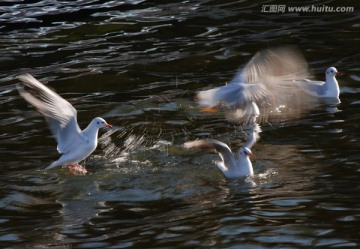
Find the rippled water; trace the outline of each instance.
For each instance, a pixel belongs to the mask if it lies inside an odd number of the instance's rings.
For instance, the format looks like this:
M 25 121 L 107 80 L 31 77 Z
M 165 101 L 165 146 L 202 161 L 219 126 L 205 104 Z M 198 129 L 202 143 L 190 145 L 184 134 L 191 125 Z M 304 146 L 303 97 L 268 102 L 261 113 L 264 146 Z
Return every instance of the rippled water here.
M 0 5 L 0 115 L 1 138 L 0 205 L 0 243 L 3 248 L 281 248 L 359 248 L 359 178 L 360 174 L 359 139 L 360 98 L 359 37 L 359 5 L 354 1 L 341 2 L 342 6 L 354 6 L 356 11 L 348 13 L 261 13 L 262 6 L 277 4 L 270 1 L 107 1 L 3 1 Z M 316 77 L 322 81 L 325 68 L 331 65 L 346 73 L 340 78 L 342 103 L 335 107 L 323 106 L 295 123 L 263 126 L 262 138 L 254 148 L 257 158 L 253 160 L 256 177 L 244 180 L 225 180 L 213 165 L 217 155 L 183 151 L 178 145 L 195 138 L 212 137 L 226 142 L 236 149 L 245 141 L 243 128 L 227 122 L 222 115 L 199 113 L 193 100 L 195 91 L 221 85 L 230 80 L 237 68 L 246 63 L 257 50 L 281 44 L 296 44 L 304 53 Z M 27 71 L 53 88 L 77 108 L 80 124 L 83 128 L 95 116 L 103 116 L 117 128 L 112 131 L 102 132 L 98 149 L 86 162 L 91 175 L 74 176 L 61 169 L 46 172 L 42 170 L 58 157 L 54 141 L 42 117 L 21 98 L 15 89 L 16 75 Z M 339 1 L 313 1 L 308 4 L 339 6 Z M 303 1 L 292 1 L 291 6 L 303 6 Z

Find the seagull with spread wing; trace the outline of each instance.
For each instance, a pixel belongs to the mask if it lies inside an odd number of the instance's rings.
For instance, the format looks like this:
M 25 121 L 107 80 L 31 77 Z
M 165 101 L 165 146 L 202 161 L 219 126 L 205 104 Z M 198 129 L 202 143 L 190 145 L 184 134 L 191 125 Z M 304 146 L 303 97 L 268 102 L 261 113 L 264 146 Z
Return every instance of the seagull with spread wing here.
M 344 74 L 338 71 L 335 67 L 329 67 L 325 73 L 325 81 L 315 81 L 307 79 L 294 80 L 305 92 L 311 96 L 316 97 L 320 99 L 326 103 L 326 102 L 330 103 L 337 104 L 341 102 L 339 97 L 340 95 L 340 90 L 338 82 L 336 76 Z
M 212 139 L 205 139 L 192 141 L 184 143 L 183 146 L 186 149 L 193 149 L 202 151 L 206 151 L 214 153 L 218 153 L 222 161 L 215 162 L 217 167 L 222 173 L 225 177 L 229 179 L 233 179 L 242 177 L 253 176 L 253 168 L 250 157 L 255 157 L 251 150 L 253 146 L 259 138 L 260 127 L 257 125 L 255 125 L 248 139 L 245 143 L 239 150 L 235 156 L 228 145 L 220 141 Z
M 112 128 L 113 127 L 103 119 L 99 117 L 94 118 L 84 130 L 81 130 L 77 121 L 77 111 L 70 103 L 41 83 L 29 74 L 23 74 L 18 77 L 23 83 L 18 85 L 18 90 L 22 97 L 39 111 L 45 118 L 54 137 L 58 144 L 57 148 L 58 152 L 62 154 L 60 158 L 45 169 L 51 169 L 58 166 L 65 165 L 69 166 L 69 168 L 85 173 L 86 169 L 77 164 L 86 158 L 96 149 L 98 141 L 98 130 L 102 127 Z
M 204 112 L 213 112 L 217 111 L 219 107 L 224 107 L 229 111 L 228 118 L 241 123 L 261 123 L 267 121 L 288 120 L 297 118 L 308 110 L 317 102 L 318 99 L 302 90 L 310 86 L 304 84 L 298 85 L 295 81 L 307 78 L 309 75 L 307 63 L 299 51 L 291 47 L 279 47 L 260 51 L 241 69 L 229 83 L 223 86 L 198 92 L 196 98 Z

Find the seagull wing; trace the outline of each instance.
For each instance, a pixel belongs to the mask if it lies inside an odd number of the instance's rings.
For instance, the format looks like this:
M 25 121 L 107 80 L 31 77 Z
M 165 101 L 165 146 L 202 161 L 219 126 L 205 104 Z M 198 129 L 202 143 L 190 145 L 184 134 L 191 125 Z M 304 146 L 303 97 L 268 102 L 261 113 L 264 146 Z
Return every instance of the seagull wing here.
M 224 86 L 212 89 L 205 91 L 200 91 L 197 95 L 197 99 L 201 107 L 212 108 L 216 106 L 222 106 L 230 110 L 226 115 L 228 120 L 233 122 L 247 124 L 253 124 L 257 119 L 260 114 L 258 105 L 262 106 L 266 106 L 271 100 L 270 96 L 267 90 L 265 85 L 257 84 L 229 84 Z
M 197 99 L 201 107 L 212 107 L 222 105 L 228 108 L 233 109 L 245 109 L 252 101 L 256 102 L 260 102 L 267 98 L 268 94 L 266 88 L 259 84 L 230 84 L 223 86 L 208 90 L 197 92 Z
M 74 149 L 87 140 L 82 134 L 77 122 L 77 111 L 69 102 L 64 99 L 34 78 L 31 74 L 24 74 L 17 77 L 22 81 L 22 85 L 18 85 L 18 91 L 25 100 L 31 104 L 41 113 L 45 116 L 52 133 L 58 144 L 58 149 L 59 153 L 66 153 Z
M 319 101 L 317 96 L 309 95 L 304 89 L 304 85 L 295 81 L 309 77 L 308 66 L 304 58 L 300 52 L 293 47 L 287 46 L 283 47 L 263 50 L 255 54 L 253 58 L 246 64 L 244 68 L 237 73 L 230 84 L 220 87 L 204 91 L 197 92 L 197 99 L 201 107 L 212 108 L 221 105 L 231 110 L 227 114 L 228 120 L 238 123 L 250 123 L 255 121 L 259 123 L 272 122 L 281 122 L 298 118 L 312 108 Z
M 261 129 L 259 125 L 257 124 L 255 124 L 248 139 L 244 144 L 243 147 L 245 147 L 249 149 L 253 148 L 252 147 L 257 141 L 260 137 L 259 134 L 261 131 Z
M 289 46 L 283 47 L 268 49 L 257 52 L 247 64 L 241 72 L 242 76 L 244 82 L 251 83 L 256 83 L 271 84 L 270 87 L 277 84 L 282 84 L 282 82 L 276 82 L 272 81 L 268 82 L 268 78 L 276 78 L 284 80 L 295 79 L 303 79 L 308 77 L 309 75 L 307 62 L 302 55 L 296 48 Z
M 324 86 L 325 82 L 321 81 L 312 81 L 308 79 L 304 79 L 302 80 L 295 80 L 295 83 L 304 91 L 310 95 L 316 97 L 324 95 L 327 89 Z
M 215 153 L 218 153 L 225 165 L 235 165 L 235 159 L 233 154 L 229 146 L 224 143 L 217 140 L 211 139 L 207 139 L 203 140 L 197 140 L 184 143 L 183 147 L 187 149 L 193 149 Z
M 301 89 L 299 85 L 295 81 L 307 78 L 309 74 L 307 62 L 299 51 L 293 47 L 289 46 L 274 48 L 260 51 L 249 61 L 242 71 L 244 81 L 250 84 L 262 84 L 267 91 L 267 100 L 269 105 L 276 106 L 283 105 L 292 107 L 296 109 L 301 109 L 308 106 L 302 104 L 301 98 L 306 96 Z M 297 98 L 293 98 L 295 94 Z

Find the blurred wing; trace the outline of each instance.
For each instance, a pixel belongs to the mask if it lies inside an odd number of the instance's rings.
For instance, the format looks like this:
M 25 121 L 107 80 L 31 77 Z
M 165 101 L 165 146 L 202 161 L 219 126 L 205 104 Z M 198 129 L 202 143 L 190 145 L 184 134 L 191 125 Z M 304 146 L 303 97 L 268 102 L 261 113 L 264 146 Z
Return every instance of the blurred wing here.
M 193 149 L 215 153 L 218 153 L 219 155 L 222 159 L 225 165 L 234 165 L 235 163 L 235 159 L 233 154 L 230 148 L 224 143 L 217 140 L 211 139 L 208 139 L 204 140 L 197 140 L 189 142 L 184 143 L 183 147 L 187 149 Z
M 34 77 L 29 74 L 24 74 L 17 77 L 24 83 L 18 87 L 18 91 L 24 99 L 35 107 L 38 111 L 44 115 L 53 134 L 58 144 L 58 150 L 60 153 L 64 153 L 76 147 L 87 140 L 85 138 L 82 134 L 77 122 L 77 113 L 75 108 L 68 102 L 53 91 L 35 79 Z
M 284 47 L 274 48 L 260 51 L 254 55 L 254 56 L 248 63 L 244 68 L 241 73 L 244 82 L 251 83 L 260 83 L 267 84 L 267 77 L 273 78 L 273 77 L 285 79 L 303 79 L 308 77 L 309 75 L 307 62 L 299 51 L 293 47 L 286 46 Z M 277 83 L 271 82 L 273 84 Z
M 271 101 L 270 95 L 267 90 L 265 86 L 260 84 L 229 84 L 224 86 L 212 89 L 205 91 L 200 91 L 197 95 L 197 99 L 201 107 L 212 108 L 216 106 L 223 106 L 231 110 L 227 113 L 227 117 L 230 121 L 243 123 L 244 124 L 253 124 L 256 120 L 260 113 L 258 105 L 263 106 L 267 106 L 267 103 Z
M 259 125 L 257 124 L 255 124 L 247 141 L 244 143 L 243 147 L 247 147 L 247 148 L 251 149 L 252 147 L 257 141 L 260 137 L 259 134 L 261 131 L 261 129 Z
M 230 84 L 243 84 L 248 82 L 246 81 L 245 81 L 243 73 L 243 70 L 238 70 L 238 71 L 233 78 L 229 83 Z
M 279 83 L 276 88 L 268 88 L 269 95 L 267 97 L 265 104 L 259 104 L 260 115 L 257 119 L 257 123 L 267 123 L 265 122 L 278 123 L 285 122 L 301 118 L 305 114 L 315 107 L 319 101 L 317 96 L 309 94 L 291 81 L 283 81 L 280 79 L 274 78 L 273 80 L 274 84 Z M 272 82 L 269 79 L 268 82 Z M 281 86 L 280 83 L 284 83 Z
M 266 88 L 258 84 L 229 84 L 224 86 L 204 91 L 197 92 L 197 99 L 201 107 L 212 107 L 222 105 L 228 108 L 237 109 L 245 109 L 252 101 L 256 102 L 260 102 L 264 100 L 268 95 Z
M 295 48 L 288 46 L 284 47 L 264 50 L 257 53 L 248 63 L 238 75 L 241 75 L 244 85 L 261 85 L 263 89 L 266 89 L 266 98 L 260 98 L 261 101 L 254 102 L 258 105 L 260 111 L 260 115 L 257 121 L 261 123 L 268 122 L 281 122 L 298 118 L 312 108 L 318 101 L 317 97 L 309 94 L 304 89 L 311 88 L 295 82 L 309 77 L 308 66 L 302 54 Z M 228 116 L 232 121 L 242 122 L 242 116 L 235 112 L 230 112 Z M 239 79 L 239 76 L 234 77 Z

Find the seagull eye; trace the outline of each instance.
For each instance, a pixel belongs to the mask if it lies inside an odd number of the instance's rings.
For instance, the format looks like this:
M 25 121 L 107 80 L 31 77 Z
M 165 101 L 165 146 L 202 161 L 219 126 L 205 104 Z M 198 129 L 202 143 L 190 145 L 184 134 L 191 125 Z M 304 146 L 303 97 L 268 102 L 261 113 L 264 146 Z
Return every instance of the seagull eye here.
M 331 69 L 331 73 L 334 73 L 333 69 L 332 71 Z
M 96 123 L 99 124 L 99 122 Z
M 102 122 L 103 125 L 105 122 Z

